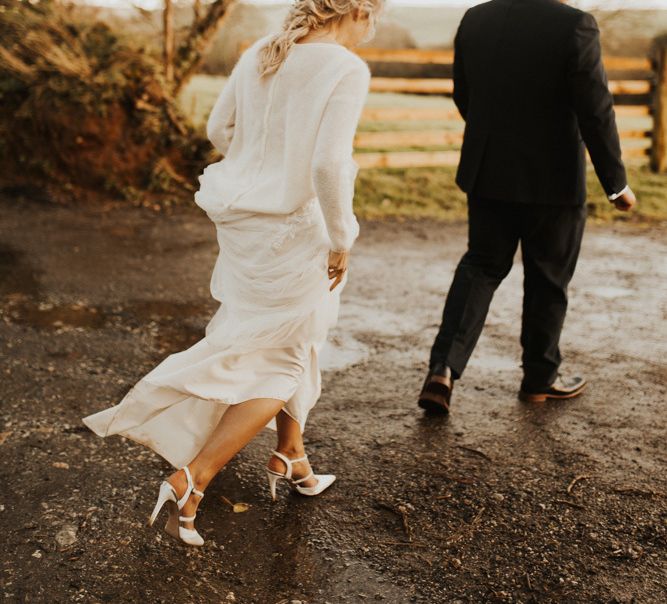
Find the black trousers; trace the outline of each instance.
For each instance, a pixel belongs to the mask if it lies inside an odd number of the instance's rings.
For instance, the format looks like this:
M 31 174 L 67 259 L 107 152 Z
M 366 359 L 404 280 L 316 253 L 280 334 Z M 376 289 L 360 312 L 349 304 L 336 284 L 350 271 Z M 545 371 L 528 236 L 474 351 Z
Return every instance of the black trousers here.
M 551 385 L 556 378 L 561 359 L 559 340 L 568 304 L 567 287 L 574 273 L 580 249 L 586 217 L 586 207 L 527 204 L 482 199 L 468 196 L 469 227 L 467 251 L 459 262 L 446 301 L 442 322 L 431 351 L 430 365 L 440 362 L 449 365 L 456 379 L 462 375 L 482 330 L 494 292 L 510 270 L 520 242 L 524 269 L 524 290 L 521 334 L 523 378 L 522 389 L 529 391 Z

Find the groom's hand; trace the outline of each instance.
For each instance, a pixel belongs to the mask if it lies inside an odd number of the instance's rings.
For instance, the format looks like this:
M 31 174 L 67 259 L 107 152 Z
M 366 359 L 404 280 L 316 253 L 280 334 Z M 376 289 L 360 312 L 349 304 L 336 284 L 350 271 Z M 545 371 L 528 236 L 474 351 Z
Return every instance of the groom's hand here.
M 628 190 L 622 195 L 614 200 L 613 202 L 616 208 L 620 211 L 629 211 L 636 205 L 637 201 L 636 197 L 632 190 L 629 187 Z

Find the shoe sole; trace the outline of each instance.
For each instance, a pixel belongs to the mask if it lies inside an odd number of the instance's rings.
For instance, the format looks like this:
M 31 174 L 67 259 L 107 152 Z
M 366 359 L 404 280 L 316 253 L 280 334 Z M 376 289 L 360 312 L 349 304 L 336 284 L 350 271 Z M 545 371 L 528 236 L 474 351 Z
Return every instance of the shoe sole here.
M 179 540 L 181 539 L 178 533 L 179 521 L 179 511 L 176 503 L 172 502 L 167 502 L 167 507 L 169 515 L 166 523 L 164 529 L 167 534 Z
M 418 401 L 418 406 L 429 413 L 443 415 L 449 415 L 449 409 L 443 405 L 431 400 L 427 399 L 421 399 L 421 397 Z
M 520 401 L 528 403 L 543 403 L 549 400 L 565 400 L 574 398 L 583 393 L 586 389 L 587 385 L 585 384 L 577 390 L 570 393 L 560 395 L 542 394 L 531 394 L 520 391 L 518 397 Z
M 418 406 L 430 414 L 439 415 L 448 415 L 453 388 L 453 383 L 451 377 L 437 374 L 429 374 L 426 379 L 421 391 L 417 402 Z
M 200 547 L 204 544 L 195 544 L 186 542 L 181 539 L 179 532 L 179 511 L 175 502 L 167 502 L 169 509 L 169 516 L 164 528 L 165 532 L 171 537 L 179 542 L 180 544 L 191 547 Z

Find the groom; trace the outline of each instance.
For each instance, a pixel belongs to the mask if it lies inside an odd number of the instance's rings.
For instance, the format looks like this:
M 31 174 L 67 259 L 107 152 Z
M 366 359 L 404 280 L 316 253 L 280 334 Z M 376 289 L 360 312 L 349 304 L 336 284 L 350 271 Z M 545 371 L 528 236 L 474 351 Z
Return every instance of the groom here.
M 429 371 L 418 404 L 430 412 L 448 413 L 454 381 L 461 376 L 480 335 L 494 291 L 509 272 L 520 244 L 524 269 L 524 292 L 521 334 L 523 378 L 518 398 L 529 403 L 579 396 L 587 384 L 583 378 L 559 376 L 559 339 L 567 308 L 567 288 L 575 270 L 586 219 L 586 147 L 607 198 L 621 211 L 629 210 L 637 202 L 626 180 L 611 96 L 601 58 L 599 31 L 593 16 L 555 0 L 493 0 L 466 11 L 455 38 L 454 79 L 454 100 L 466 124 L 456 182 L 468 197 L 469 232 L 468 249 L 459 263 L 446 301 L 442 323 L 431 351 Z

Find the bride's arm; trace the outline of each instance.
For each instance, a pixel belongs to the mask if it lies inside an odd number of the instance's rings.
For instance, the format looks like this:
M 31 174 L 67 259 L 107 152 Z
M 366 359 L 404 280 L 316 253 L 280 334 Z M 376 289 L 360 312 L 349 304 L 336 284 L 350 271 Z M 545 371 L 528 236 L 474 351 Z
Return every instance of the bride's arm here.
M 370 81 L 370 72 L 366 64 L 359 65 L 342 77 L 329 98 L 318 130 L 312 163 L 312 176 L 314 188 L 320 203 L 333 250 L 342 251 L 350 249 L 359 232 L 359 226 L 353 212 L 354 183 L 358 167 L 352 156 L 354 138 L 359 120 L 368 94 Z
M 219 152 L 224 156 L 227 152 L 233 136 L 235 123 L 236 107 L 236 83 L 238 75 L 240 59 L 234 67 L 215 103 L 208 118 L 206 130 L 208 138 Z

